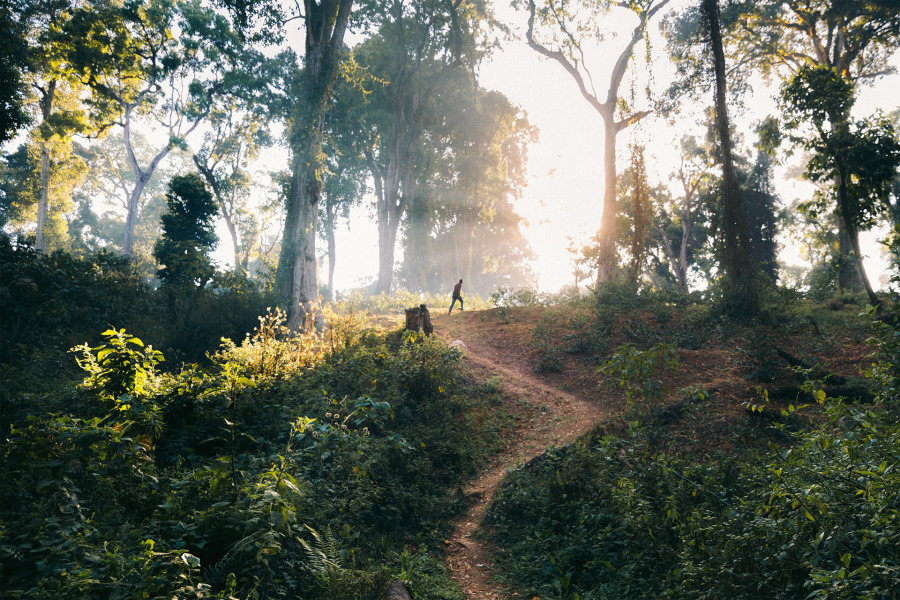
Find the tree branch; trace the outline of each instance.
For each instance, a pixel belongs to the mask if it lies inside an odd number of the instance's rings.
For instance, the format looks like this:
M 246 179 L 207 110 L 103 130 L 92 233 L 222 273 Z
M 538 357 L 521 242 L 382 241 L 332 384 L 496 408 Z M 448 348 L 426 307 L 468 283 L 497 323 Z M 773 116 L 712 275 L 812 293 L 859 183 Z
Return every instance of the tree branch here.
M 582 95 L 596 110 L 602 114 L 610 111 L 614 108 L 614 104 L 604 103 L 599 100 L 594 94 L 589 91 L 581 74 L 578 70 L 565 56 L 562 52 L 550 50 L 536 41 L 534 37 L 534 25 L 536 8 L 534 0 L 529 0 L 529 10 L 528 29 L 526 33 L 526 38 L 530 47 L 545 57 L 555 61 L 561 65 L 570 75 L 575 81 Z

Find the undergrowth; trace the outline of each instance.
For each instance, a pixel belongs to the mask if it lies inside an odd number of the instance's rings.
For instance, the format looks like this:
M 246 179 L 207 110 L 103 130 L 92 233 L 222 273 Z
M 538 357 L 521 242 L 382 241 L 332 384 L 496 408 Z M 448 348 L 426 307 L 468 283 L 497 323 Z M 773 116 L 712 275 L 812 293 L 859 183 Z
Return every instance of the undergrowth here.
M 368 328 L 360 313 L 330 314 L 330 328 L 293 335 L 284 328 L 284 315 L 272 309 L 240 345 L 226 339 L 200 364 L 171 358 L 129 329 L 108 328 L 95 343 L 83 344 L 56 359 L 82 369 L 81 383 L 59 378 L 36 395 L 25 383 L 2 390 L 3 440 L 0 444 L 0 573 L 4 598 L 380 598 L 392 578 L 406 579 L 418 599 L 461 598 L 436 558 L 451 516 L 462 508 L 451 492 L 499 448 L 506 422 L 496 389 L 467 382 L 459 370 L 461 354 L 436 340 L 412 333 L 382 335 Z M 16 377 L 17 367 L 5 365 L 2 377 Z
M 895 598 L 900 587 L 900 481 L 896 469 L 900 445 L 898 418 L 898 328 L 887 319 L 872 319 L 873 364 L 863 373 L 871 383 L 870 405 L 826 395 L 826 371 L 820 366 L 796 370 L 807 377 L 794 402 L 778 409 L 764 404 L 747 409 L 775 416 L 753 427 L 771 430 L 769 448 L 752 445 L 730 451 L 680 452 L 667 440 L 658 405 L 661 382 L 657 373 L 669 363 L 687 333 L 698 337 L 700 345 L 714 341 L 746 350 L 743 368 L 754 381 L 762 381 L 770 352 L 785 336 L 801 331 L 815 343 L 836 344 L 838 327 L 847 332 L 848 315 L 830 307 L 824 317 L 801 301 L 764 315 L 765 322 L 735 325 L 698 306 L 662 303 L 647 296 L 629 299 L 627 308 L 615 315 L 611 312 L 621 299 L 609 297 L 615 290 L 597 296 L 594 325 L 582 328 L 586 347 L 599 328 L 615 331 L 625 344 L 608 348 L 601 361 L 604 376 L 620 385 L 630 400 L 630 411 L 616 429 L 584 438 L 568 447 L 552 449 L 521 471 L 510 474 L 484 518 L 505 577 L 524 594 L 563 599 L 637 598 L 720 599 Z M 641 322 L 655 321 L 646 331 L 634 325 Z M 705 399 L 705 388 L 692 391 Z

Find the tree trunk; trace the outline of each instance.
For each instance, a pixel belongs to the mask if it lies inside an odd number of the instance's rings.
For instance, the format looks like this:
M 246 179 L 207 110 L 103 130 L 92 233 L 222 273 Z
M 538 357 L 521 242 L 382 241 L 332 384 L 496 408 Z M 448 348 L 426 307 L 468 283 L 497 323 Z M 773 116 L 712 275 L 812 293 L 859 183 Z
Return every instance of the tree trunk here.
M 598 268 L 596 280 L 598 284 L 612 281 L 615 275 L 616 259 L 615 241 L 616 237 L 616 206 L 617 184 L 616 159 L 616 143 L 617 129 L 612 108 L 601 113 L 604 123 L 604 190 L 603 205 L 599 238 Z
M 318 295 L 316 249 L 315 243 L 319 201 L 321 193 L 321 186 L 314 166 L 308 162 L 304 166 L 302 158 L 297 157 L 295 164 L 288 200 L 284 237 L 277 275 L 281 282 L 281 295 L 290 301 L 287 326 L 294 332 L 310 325 L 310 317 L 318 328 L 321 324 L 321 313 L 318 308 Z M 310 147 L 322 146 L 318 136 L 314 135 L 300 156 L 314 157 Z
M 353 4 L 353 0 L 305 0 L 303 15 L 305 26 L 305 67 L 301 84 L 304 94 L 298 102 L 292 125 L 291 146 L 293 151 L 291 188 L 288 197 L 283 244 L 277 272 L 282 298 L 288 302 L 288 326 L 296 332 L 312 318 L 317 328 L 324 327 L 324 320 L 318 306 L 318 291 L 315 246 L 318 206 L 321 194 L 321 182 L 320 178 L 323 129 L 327 103 L 339 73 L 338 69 L 344 34 L 348 25 Z
M 692 222 L 691 209 L 692 196 L 687 196 L 682 206 L 681 216 L 682 230 L 682 237 L 679 254 L 679 266 L 677 274 L 680 287 L 686 291 L 688 288 L 687 280 L 688 260 L 688 250 L 690 239 Z
M 241 250 L 236 228 L 221 189 L 215 177 L 214 171 L 215 163 L 212 168 L 202 161 L 194 154 L 193 161 L 198 170 L 212 190 L 222 216 L 228 230 L 232 242 L 234 261 L 234 269 L 237 273 L 243 269 L 241 261 Z
M 254 232 L 247 241 L 242 249 L 243 253 L 241 260 L 242 271 L 245 273 L 249 273 L 249 265 L 251 252 L 256 242 L 256 233 Z
M 408 198 L 407 204 L 406 225 L 406 244 L 404 260 L 407 278 L 407 289 L 411 292 L 417 292 L 425 290 L 427 285 L 426 275 L 432 267 L 428 233 L 430 229 L 430 222 L 427 218 L 428 214 L 427 199 L 418 193 L 417 183 L 414 179 L 411 185 L 413 194 Z
M 36 249 L 45 253 L 48 249 L 43 230 L 49 213 L 49 186 L 50 152 L 46 140 L 42 138 L 40 146 L 40 192 L 38 204 L 36 231 Z M 48 84 L 46 90 L 42 90 L 42 95 L 40 103 L 42 122 L 45 123 L 51 118 L 57 81 L 52 79 Z
M 759 311 L 753 278 L 753 267 L 750 259 L 748 226 L 743 208 L 743 196 L 734 171 L 729 119 L 727 113 L 725 59 L 722 43 L 717 0 L 702 0 L 702 7 L 709 27 L 710 43 L 714 61 L 715 81 L 715 119 L 719 145 L 719 152 L 723 173 L 722 190 L 722 226 L 723 266 L 728 279 L 726 304 L 729 310 L 744 315 L 752 315 Z
M 846 184 L 847 178 L 843 176 L 847 171 L 840 163 L 838 166 L 839 175 L 838 198 L 840 213 L 846 231 L 850 241 L 860 279 L 872 306 L 878 307 L 880 303 L 870 283 L 865 270 L 859 240 L 859 232 L 849 213 L 848 206 L 849 205 L 847 188 Z
M 611 281 L 615 275 L 616 255 L 615 247 L 616 229 L 616 197 L 617 191 L 616 168 L 616 137 L 619 132 L 636 123 L 649 114 L 649 111 L 639 111 L 616 122 L 615 111 L 619 100 L 618 92 L 636 45 L 643 39 L 647 24 L 654 15 L 667 5 L 670 0 L 663 0 L 654 6 L 652 0 L 636 13 L 640 21 L 633 31 L 629 43 L 616 59 L 610 78 L 606 99 L 602 102 L 593 91 L 593 82 L 586 82 L 578 68 L 568 60 L 563 52 L 549 49 L 535 40 L 534 31 L 537 10 L 534 0 L 528 0 L 529 16 L 526 38 L 530 47 L 547 58 L 557 61 L 575 81 L 582 95 L 601 117 L 604 123 L 604 171 L 605 183 L 599 241 L 597 284 Z
M 388 147 L 387 165 L 383 172 L 382 186 L 381 194 L 375 197 L 381 202 L 377 212 L 379 237 L 379 271 L 375 289 L 375 293 L 389 293 L 392 282 L 397 231 L 406 209 L 407 203 L 413 192 L 412 187 L 414 172 L 413 152 L 421 130 L 421 116 L 407 117 L 404 107 L 398 105 L 395 109 Z
M 861 251 L 859 239 L 859 233 L 855 226 L 848 224 L 847 231 L 851 242 L 857 269 L 870 303 L 873 306 L 879 306 L 880 302 L 871 285 L 864 267 L 863 258 Z
M 687 288 L 685 275 L 686 271 L 682 266 L 680 259 L 675 253 L 667 234 L 663 228 L 657 226 L 657 230 L 662 240 L 661 245 L 675 277 L 679 287 L 686 290 Z
M 238 272 L 242 271 L 241 256 L 241 250 L 237 230 L 229 212 L 223 210 L 222 215 L 229 233 L 233 245 L 234 265 L 234 270 Z
M 423 290 L 425 286 L 424 272 L 426 271 L 426 253 L 425 228 L 423 205 L 422 199 L 417 196 L 410 201 L 407 213 L 406 248 L 404 259 L 407 275 L 407 291 L 414 292 Z
M 845 218 L 839 209 L 837 216 L 838 242 L 838 253 L 839 251 L 838 264 L 839 268 L 835 278 L 837 293 L 841 294 L 847 291 L 859 289 L 859 287 L 865 287 L 862 277 L 857 268 L 855 273 L 851 272 L 851 268 L 846 263 L 846 259 L 850 254 L 854 252 L 854 248 Z M 836 178 L 836 188 L 841 189 L 841 179 L 838 175 Z
M 468 281 L 472 281 L 473 248 L 475 224 L 477 216 L 475 209 L 470 203 L 470 199 L 467 196 L 463 217 L 463 228 L 462 251 L 460 277 Z
M 123 243 L 123 253 L 127 256 L 133 256 L 134 232 L 140 199 L 144 189 L 161 161 L 168 155 L 172 148 L 171 141 L 153 158 L 145 171 L 138 165 L 131 141 L 131 118 L 133 106 L 126 106 L 123 112 L 124 126 L 124 139 L 127 155 L 135 180 L 135 184 L 129 196 Z
M 327 265 L 328 275 L 328 291 L 334 299 L 334 273 L 336 265 L 336 237 L 335 233 L 336 223 L 336 218 L 334 214 L 334 207 L 326 201 L 325 208 L 327 223 L 326 238 L 328 267 Z
M 47 245 L 45 240 L 43 231 L 49 210 L 49 149 L 46 141 L 42 141 L 40 145 L 41 149 L 40 156 L 40 195 L 38 205 L 35 243 L 36 249 L 43 252 L 47 252 Z
M 392 281 L 395 256 L 396 237 L 398 228 L 398 223 L 389 217 L 383 219 L 379 219 L 378 226 L 378 242 L 379 264 L 378 278 L 376 284 L 375 293 L 390 293 Z

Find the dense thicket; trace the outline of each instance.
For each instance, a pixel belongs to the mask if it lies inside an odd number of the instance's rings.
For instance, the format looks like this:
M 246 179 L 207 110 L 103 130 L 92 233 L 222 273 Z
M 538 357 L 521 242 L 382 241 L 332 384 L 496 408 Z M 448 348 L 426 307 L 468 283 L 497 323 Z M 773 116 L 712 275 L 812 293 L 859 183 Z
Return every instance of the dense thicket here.
M 491 389 L 472 387 L 459 375 L 460 353 L 413 334 L 375 335 L 357 318 L 332 317 L 329 334 L 288 337 L 281 311 L 271 311 L 241 344 L 212 338 L 212 323 L 198 315 L 192 349 L 216 353 L 200 364 L 183 362 L 184 354 L 166 345 L 183 334 L 167 333 L 160 299 L 130 271 L 127 261 L 104 254 L 82 262 L 60 252 L 48 256 L 4 242 L 1 286 L 4 318 L 2 389 L 3 442 L 0 446 L 0 573 L 7 598 L 241 597 L 377 598 L 392 576 L 410 579 L 420 598 L 454 598 L 441 568 L 427 551 L 456 501 L 450 491 L 475 468 L 495 443 L 501 418 Z M 226 321 L 237 297 L 255 292 L 232 287 L 207 299 L 208 310 Z M 56 331 L 73 317 L 80 327 Z M 65 352 L 79 340 L 91 342 Z

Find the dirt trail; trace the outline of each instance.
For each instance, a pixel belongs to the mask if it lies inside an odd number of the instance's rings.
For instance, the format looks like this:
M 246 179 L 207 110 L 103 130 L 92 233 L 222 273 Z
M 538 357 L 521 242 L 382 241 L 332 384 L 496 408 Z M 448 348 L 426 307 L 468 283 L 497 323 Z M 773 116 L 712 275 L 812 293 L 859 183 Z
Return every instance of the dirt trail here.
M 506 471 L 519 467 L 552 446 L 563 446 L 595 428 L 608 416 L 598 402 L 579 397 L 543 383 L 534 373 L 534 362 L 526 347 L 498 343 L 489 332 L 478 326 L 478 313 L 467 313 L 434 317 L 435 332 L 449 342 L 459 339 L 466 345 L 465 355 L 467 364 L 479 379 L 497 377 L 502 391 L 510 401 L 527 402 L 539 408 L 533 421 L 515 434 L 516 441 L 507 451 L 496 457 L 491 466 L 465 488 L 465 495 L 474 501 L 469 510 L 455 522 L 445 556 L 445 562 L 453 579 L 462 587 L 468 600 L 498 600 L 508 596 L 505 591 L 490 582 L 491 557 L 489 549 L 474 534 Z

